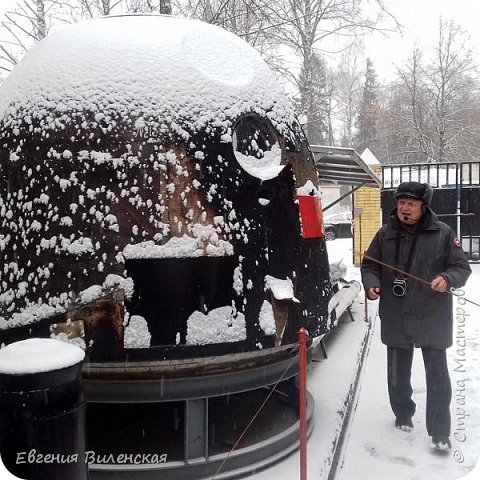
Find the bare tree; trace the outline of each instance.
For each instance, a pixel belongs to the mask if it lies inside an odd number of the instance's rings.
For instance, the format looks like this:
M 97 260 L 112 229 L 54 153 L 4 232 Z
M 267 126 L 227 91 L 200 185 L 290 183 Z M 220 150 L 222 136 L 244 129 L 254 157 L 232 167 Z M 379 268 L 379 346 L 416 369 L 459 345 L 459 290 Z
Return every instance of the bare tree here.
M 319 144 L 330 143 L 331 137 L 331 84 L 328 80 L 327 66 L 321 55 L 314 55 L 312 59 L 312 65 L 311 72 L 306 72 L 302 71 L 300 75 L 300 82 L 306 85 L 311 89 L 307 94 L 300 97 L 299 111 L 303 112 L 306 120 L 304 127 L 306 131 L 306 136 L 310 143 Z M 303 76 L 311 73 L 312 78 L 307 81 Z
M 220 26 L 242 37 L 248 42 L 262 51 L 265 44 L 271 43 L 269 30 L 272 26 L 272 22 L 269 14 L 270 8 L 268 0 L 173 0 L 172 3 L 173 10 L 179 15 L 195 18 Z
M 435 50 L 435 58 L 426 72 L 426 84 L 432 99 L 431 119 L 437 135 L 437 161 L 443 162 L 452 158 L 447 158 L 452 146 L 457 140 L 462 128 L 459 124 L 458 112 L 464 107 L 457 102 L 472 85 L 472 75 L 474 68 L 472 53 L 466 44 L 466 34 L 452 21 L 444 21 L 440 18 L 438 43 Z
M 419 144 L 419 135 L 429 140 L 430 135 L 425 126 L 419 133 L 415 110 L 418 111 L 420 103 L 418 97 L 412 102 L 412 92 L 405 82 L 405 78 L 399 77 L 383 89 L 381 96 L 382 100 L 378 113 L 376 150 L 375 154 L 386 164 L 396 164 L 424 162 L 432 158 L 432 154 L 421 150 Z
M 340 138 L 340 145 L 346 147 L 352 144 L 354 126 L 356 113 L 360 104 L 361 94 L 361 90 L 363 55 L 364 51 L 362 43 L 358 41 L 352 44 L 349 48 L 342 52 L 332 80 L 333 90 L 332 89 L 334 105 L 335 115 L 341 125 Z
M 315 138 L 334 143 L 333 129 L 338 101 L 334 96 L 336 81 L 322 74 L 322 69 L 328 70 L 326 65 L 319 69 L 318 64 L 323 40 L 334 34 L 355 35 L 376 28 L 377 19 L 363 16 L 362 5 L 369 1 L 379 6 L 379 14 L 386 12 L 380 0 L 331 0 L 327 3 L 314 0 L 87 0 L 70 0 L 64 4 L 61 0 L 21 0 L 29 9 L 22 17 L 31 21 L 29 30 L 18 21 L 10 23 L 2 28 L 10 34 L 10 43 L 0 41 L 0 68 L 11 69 L 28 50 L 32 43 L 45 36 L 58 21 L 74 22 L 82 19 L 124 12 L 171 13 L 200 19 L 220 26 L 241 36 L 258 50 L 267 62 L 282 78 L 299 92 L 298 98 L 299 112 L 307 116 L 311 132 L 316 131 Z M 350 104 L 345 125 L 346 137 L 351 138 L 352 116 Z M 300 65 L 296 59 L 301 58 Z
M 127 11 L 130 13 L 151 13 L 168 14 L 168 15 L 172 14 L 172 5 L 170 0 L 128 0 L 127 3 Z
M 304 98 L 313 93 L 315 55 L 321 52 L 327 39 L 333 36 L 342 36 L 350 41 L 358 35 L 380 28 L 379 20 L 387 13 L 382 2 L 372 2 L 379 8 L 370 10 L 371 15 L 367 15 L 362 7 L 367 3 L 363 0 L 331 0 L 326 2 L 315 0 L 279 0 L 268 3 L 266 10 L 271 26 L 270 35 L 279 44 L 287 47 L 300 58 L 300 69 L 301 75 L 297 74 L 292 78 L 301 98 L 300 104 L 304 106 L 311 105 L 316 100 Z M 309 112 L 304 110 L 300 114 L 308 117 Z
M 54 27 L 70 21 L 71 6 L 69 2 L 65 2 L 61 0 L 20 0 L 14 9 L 6 12 L 3 20 L 0 24 L 0 70 L 9 72 L 27 52 L 32 45 L 47 36 Z
M 429 121 L 429 112 L 431 107 L 425 85 L 425 72 L 422 63 L 422 53 L 418 46 L 414 45 L 411 57 L 408 63 L 402 68 L 397 69 L 398 76 L 404 88 L 404 102 L 409 108 L 407 113 L 403 118 L 403 123 L 407 127 L 412 140 L 412 145 L 409 145 L 409 154 L 417 154 L 420 161 L 433 161 L 435 154 L 435 149 L 432 137 L 431 125 Z
M 438 42 L 435 46 L 433 58 L 429 61 L 425 60 L 419 48 L 415 46 L 408 62 L 397 71 L 398 80 L 391 86 L 389 100 L 381 113 L 381 143 L 386 160 L 390 163 L 417 162 L 450 162 L 477 158 L 480 147 L 479 86 L 474 62 L 464 34 L 452 21 L 445 22 L 440 20 Z
M 100 16 L 110 15 L 115 12 L 116 8 L 123 4 L 123 0 L 77 0 L 79 4 L 80 9 L 82 18 L 94 18 Z
M 365 80 L 362 93 L 362 98 L 359 106 L 357 120 L 357 131 L 354 137 L 354 146 L 361 151 L 368 147 L 369 149 L 374 150 L 377 142 L 377 129 L 378 123 L 379 101 L 378 95 L 379 87 L 376 72 L 372 60 L 368 57 L 366 63 Z

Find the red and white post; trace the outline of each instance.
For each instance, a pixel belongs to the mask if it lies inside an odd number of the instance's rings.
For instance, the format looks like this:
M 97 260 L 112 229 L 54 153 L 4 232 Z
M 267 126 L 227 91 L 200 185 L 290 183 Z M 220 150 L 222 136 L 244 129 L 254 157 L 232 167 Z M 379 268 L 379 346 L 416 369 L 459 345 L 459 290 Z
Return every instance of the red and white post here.
M 307 353 L 306 342 L 308 333 L 305 328 L 302 327 L 299 331 L 299 407 L 300 429 L 300 480 L 307 480 L 307 399 L 306 379 L 307 373 Z

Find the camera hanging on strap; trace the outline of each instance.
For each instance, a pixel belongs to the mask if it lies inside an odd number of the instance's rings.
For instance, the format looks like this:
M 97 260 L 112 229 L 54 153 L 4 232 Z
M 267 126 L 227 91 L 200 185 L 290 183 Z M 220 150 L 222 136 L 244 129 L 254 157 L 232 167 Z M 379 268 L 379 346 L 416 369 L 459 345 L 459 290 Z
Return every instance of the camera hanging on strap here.
M 407 279 L 402 275 L 398 275 L 393 279 L 392 286 L 392 291 L 394 295 L 398 297 L 404 297 L 407 293 Z M 410 266 L 412 261 L 415 248 L 418 236 L 415 231 L 411 247 L 410 248 L 408 257 L 406 265 L 401 269 L 407 273 L 409 272 Z M 401 230 L 399 228 L 397 231 L 396 243 L 395 260 L 395 268 L 400 269 L 399 259 L 401 234 Z

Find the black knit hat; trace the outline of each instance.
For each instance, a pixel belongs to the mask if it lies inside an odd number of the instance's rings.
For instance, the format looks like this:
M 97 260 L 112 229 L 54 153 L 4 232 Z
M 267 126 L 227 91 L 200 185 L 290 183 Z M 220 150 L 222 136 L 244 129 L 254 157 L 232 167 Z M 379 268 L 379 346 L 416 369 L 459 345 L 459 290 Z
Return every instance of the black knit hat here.
M 406 197 L 421 200 L 424 204 L 428 206 L 432 199 L 433 194 L 433 190 L 431 186 L 427 183 L 413 182 L 403 182 L 396 188 L 394 196 L 395 200 Z

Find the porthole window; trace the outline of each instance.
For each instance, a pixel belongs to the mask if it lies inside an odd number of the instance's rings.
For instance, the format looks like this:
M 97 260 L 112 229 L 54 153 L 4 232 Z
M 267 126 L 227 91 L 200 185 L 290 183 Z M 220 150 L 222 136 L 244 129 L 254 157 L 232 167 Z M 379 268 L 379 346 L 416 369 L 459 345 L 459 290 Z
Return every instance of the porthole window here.
M 276 133 L 269 121 L 263 118 L 250 115 L 241 118 L 236 124 L 232 138 L 234 152 L 237 160 L 241 167 L 251 175 L 263 180 L 275 177 L 283 169 L 284 165 L 281 165 L 282 157 L 282 153 L 279 141 Z

